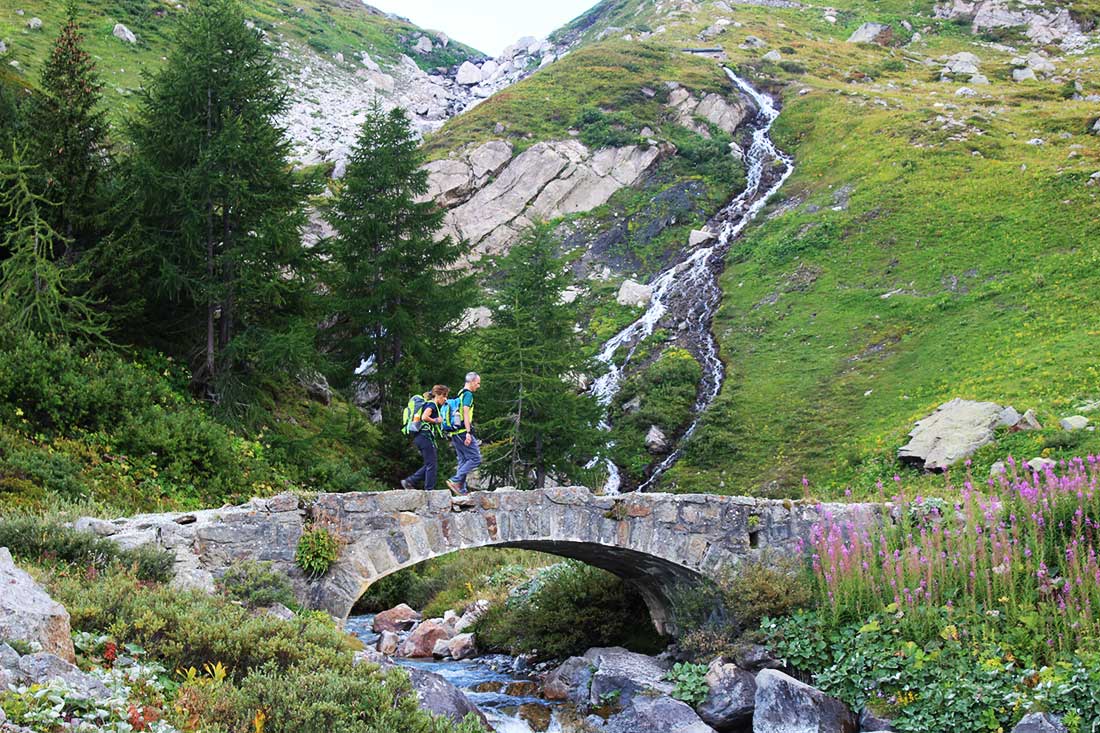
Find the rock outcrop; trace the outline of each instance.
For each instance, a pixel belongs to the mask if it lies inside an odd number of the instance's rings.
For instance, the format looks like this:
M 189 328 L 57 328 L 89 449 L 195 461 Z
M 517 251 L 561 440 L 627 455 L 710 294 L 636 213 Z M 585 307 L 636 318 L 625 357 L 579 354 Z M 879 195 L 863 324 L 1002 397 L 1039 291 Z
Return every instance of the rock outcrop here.
M 1065 48 L 1078 48 L 1086 43 L 1087 39 L 1081 27 L 1065 7 L 1054 7 L 1041 4 L 1011 3 L 1007 0 L 945 0 L 936 6 L 935 17 L 956 20 L 961 19 L 971 22 L 972 32 L 976 34 L 995 29 L 1019 27 L 1023 29 L 1029 40 L 1038 45 L 1060 44 Z
M 741 125 L 753 110 L 750 104 L 741 96 L 732 100 L 718 93 L 711 93 L 700 96 L 674 82 L 668 84 L 670 90 L 667 105 L 676 115 L 679 124 L 709 138 L 710 132 L 707 123 L 712 124 L 724 131 L 731 134 Z
M 756 676 L 755 710 L 753 717 L 753 733 L 857 733 L 859 726 L 858 718 L 846 705 L 816 689 L 775 670 L 764 670 Z
M 940 471 L 971 455 L 981 447 L 993 441 L 995 428 L 1002 426 L 1011 427 L 1020 419 L 1016 410 L 990 402 L 978 402 L 956 398 L 942 405 L 931 415 L 917 422 L 910 434 L 911 441 L 899 450 L 898 457 L 904 462 L 932 471 Z
M 453 207 L 465 201 L 494 177 L 499 174 L 513 157 L 512 144 L 502 140 L 492 140 L 478 146 L 470 146 L 454 156 L 429 162 L 424 167 L 428 174 L 428 190 L 425 200 L 435 199 L 443 207 Z
M 851 35 L 848 39 L 848 43 L 871 43 L 885 46 L 890 44 L 893 39 L 893 30 L 891 25 L 874 22 L 868 22 L 863 24 L 855 31 Z
M 0 638 L 28 642 L 40 645 L 41 649 L 68 662 L 75 662 L 75 652 L 71 636 L 70 617 L 65 608 L 51 598 L 27 573 L 16 566 L 7 548 L 0 548 Z
M 536 221 L 546 221 L 568 214 L 588 211 L 604 203 L 619 189 L 636 184 L 669 149 L 657 146 L 630 146 L 591 151 L 577 140 L 539 142 L 500 167 L 506 143 L 487 144 L 451 159 L 429 164 L 429 190 L 437 191 L 441 201 L 451 203 L 442 233 L 470 241 L 476 256 L 504 252 L 521 231 Z M 479 187 L 478 182 L 492 177 L 494 169 L 500 171 L 490 183 Z
M 121 23 L 117 23 L 113 29 L 113 36 L 118 39 L 126 43 L 135 44 L 137 41 L 135 34 L 125 25 Z

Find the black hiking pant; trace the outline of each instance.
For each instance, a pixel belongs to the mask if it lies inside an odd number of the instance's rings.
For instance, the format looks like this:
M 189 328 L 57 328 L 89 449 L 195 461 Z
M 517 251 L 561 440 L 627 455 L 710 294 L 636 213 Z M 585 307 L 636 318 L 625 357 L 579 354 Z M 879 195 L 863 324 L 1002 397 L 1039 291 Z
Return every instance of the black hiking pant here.
M 415 486 L 423 483 L 423 488 L 429 491 L 434 490 L 437 478 L 438 468 L 438 461 L 436 445 L 431 436 L 425 431 L 420 431 L 414 438 L 413 443 L 419 450 L 422 456 L 423 464 L 407 481 Z

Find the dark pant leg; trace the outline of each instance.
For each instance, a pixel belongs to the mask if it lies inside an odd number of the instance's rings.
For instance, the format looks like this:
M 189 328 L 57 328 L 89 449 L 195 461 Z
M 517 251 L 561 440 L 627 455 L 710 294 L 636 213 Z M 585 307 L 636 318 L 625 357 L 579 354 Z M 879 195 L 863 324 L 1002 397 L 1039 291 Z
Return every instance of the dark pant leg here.
M 407 480 L 414 485 L 422 483 L 425 490 L 434 490 L 437 477 L 438 465 L 437 450 L 433 439 L 425 433 L 418 433 L 414 439 L 414 444 L 419 450 L 422 456 L 423 466 Z

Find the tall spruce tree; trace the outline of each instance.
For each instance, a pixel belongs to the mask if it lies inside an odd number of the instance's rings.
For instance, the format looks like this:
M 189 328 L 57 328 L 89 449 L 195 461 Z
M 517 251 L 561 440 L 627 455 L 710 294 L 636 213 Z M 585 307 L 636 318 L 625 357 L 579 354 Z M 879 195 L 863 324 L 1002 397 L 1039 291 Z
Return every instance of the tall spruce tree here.
M 58 263 L 56 249 L 67 240 L 45 219 L 52 203 L 34 188 L 40 178 L 33 167 L 24 163 L 22 152 L 13 145 L 9 154 L 0 157 L 0 218 L 4 223 L 0 235 L 0 327 L 17 331 L 30 330 L 40 333 L 86 340 L 102 338 L 106 325 L 105 319 L 85 296 L 72 292 L 74 287 L 82 284 L 84 277 L 78 266 Z
M 29 110 L 28 129 L 32 155 L 45 181 L 44 194 L 53 204 L 44 211 L 66 242 L 56 255 L 65 258 L 68 242 L 82 252 L 91 245 L 102 206 L 100 190 L 109 161 L 107 143 L 108 125 L 101 103 L 101 85 L 92 56 L 83 48 L 84 38 L 77 20 L 77 4 L 71 0 L 67 6 L 67 20 L 54 43 L 41 76 L 41 93 L 34 97 Z
M 386 114 L 376 102 L 370 109 L 350 159 L 342 189 L 325 214 L 336 233 L 322 246 L 331 263 L 328 282 L 333 317 L 325 335 L 328 349 L 338 369 L 335 379 L 351 377 L 364 359 L 373 359 L 373 369 L 355 376 L 357 382 L 378 388 L 384 416 L 396 416 L 411 391 L 443 378 L 455 340 L 452 330 L 473 296 L 472 278 L 455 269 L 463 247 L 448 237 L 435 239 L 445 215 L 435 202 L 422 200 L 428 189 L 426 172 L 421 168 L 423 160 L 407 115 L 398 108 Z
M 492 306 L 492 325 L 481 333 L 479 343 L 484 384 L 478 414 L 489 420 L 483 423 L 495 446 L 485 471 L 516 486 L 543 487 L 551 474 L 560 478 L 576 478 L 599 447 L 599 407 L 593 398 L 577 392 L 574 379 L 587 368 L 583 347 L 575 330 L 576 308 L 562 301 L 562 294 L 569 281 L 551 230 L 543 224 L 528 230 L 506 255 L 493 264 L 501 276 Z
M 185 354 L 192 358 L 195 391 L 218 401 L 231 386 L 243 384 L 242 375 L 303 368 L 314 356 L 314 324 L 305 317 L 304 305 L 313 289 L 314 257 L 300 242 L 308 190 L 294 176 L 290 163 L 291 145 L 276 118 L 286 109 L 286 92 L 272 52 L 255 30 L 249 29 L 237 0 L 203 0 L 192 5 L 179 21 L 173 48 L 161 70 L 148 83 L 132 128 L 134 150 L 129 172 L 136 224 L 124 239 L 114 242 L 107 256 L 115 256 L 145 300 L 142 315 L 145 327 L 185 345 Z

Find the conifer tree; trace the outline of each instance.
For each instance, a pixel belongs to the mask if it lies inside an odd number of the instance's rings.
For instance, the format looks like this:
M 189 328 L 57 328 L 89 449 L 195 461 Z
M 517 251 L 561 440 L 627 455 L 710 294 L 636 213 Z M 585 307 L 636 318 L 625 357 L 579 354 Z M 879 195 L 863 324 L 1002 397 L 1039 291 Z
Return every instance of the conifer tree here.
M 577 392 L 574 378 L 587 367 L 583 347 L 574 329 L 576 315 L 574 306 L 562 302 L 562 293 L 568 283 L 564 262 L 556 255 L 556 244 L 551 230 L 543 224 L 529 229 L 507 254 L 494 264 L 501 277 L 492 305 L 492 325 L 480 335 L 481 372 L 485 378 L 479 415 L 488 416 L 486 429 L 498 447 L 487 468 L 489 473 L 517 486 L 543 487 L 550 473 L 558 477 L 576 477 L 598 448 L 599 405 L 591 397 Z
M 179 21 L 174 46 L 160 72 L 149 81 L 132 128 L 134 149 L 129 174 L 137 225 L 111 250 L 145 300 L 142 318 L 147 328 L 172 335 L 192 359 L 195 391 L 217 401 L 246 374 L 302 369 L 315 357 L 313 327 L 304 310 L 314 284 L 313 256 L 300 242 L 308 190 L 295 178 L 290 163 L 290 142 L 276 120 L 286 107 L 286 92 L 271 50 L 256 31 L 249 29 L 237 0 L 206 0 L 192 5 Z
M 28 128 L 32 154 L 45 180 L 45 197 L 57 203 L 45 212 L 66 241 L 83 250 L 90 246 L 102 202 L 99 194 L 108 161 L 107 137 L 108 125 L 101 104 L 102 87 L 92 57 L 83 47 L 84 38 L 77 21 L 77 4 L 71 0 L 67 7 L 67 20 L 55 41 L 42 73 L 40 94 L 35 96 L 29 110 Z
M 71 292 L 74 286 L 81 284 L 83 276 L 75 265 L 66 265 L 57 261 L 56 249 L 66 241 L 44 217 L 52 203 L 33 188 L 37 179 L 34 168 L 24 163 L 22 152 L 13 145 L 10 156 L 0 158 L 0 218 L 4 223 L 0 245 L 0 328 L 35 331 L 39 333 L 83 339 L 100 339 L 106 327 L 105 318 L 96 311 L 86 297 Z
M 398 108 L 386 114 L 376 102 L 369 111 L 350 159 L 342 190 L 325 214 L 336 234 L 323 245 L 332 265 L 328 279 L 333 317 L 325 338 L 340 375 L 351 375 L 363 359 L 373 359 L 373 369 L 357 378 L 379 389 L 384 416 L 400 414 L 394 407 L 423 384 L 441 381 L 454 345 L 452 329 L 472 298 L 472 279 L 455 271 L 463 248 L 448 237 L 436 239 L 445 214 L 434 202 L 421 200 L 427 190 L 427 174 L 421 167 L 423 160 L 407 115 Z

